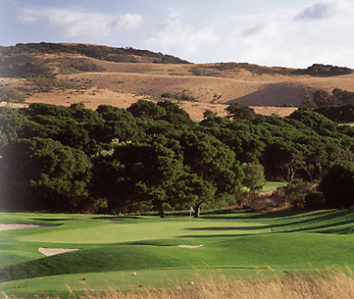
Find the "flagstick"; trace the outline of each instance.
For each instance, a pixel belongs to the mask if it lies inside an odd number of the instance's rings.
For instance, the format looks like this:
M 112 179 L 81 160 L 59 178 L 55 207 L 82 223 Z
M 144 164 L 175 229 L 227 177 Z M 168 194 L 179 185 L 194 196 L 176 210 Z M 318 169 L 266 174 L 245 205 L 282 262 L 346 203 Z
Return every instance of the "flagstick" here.
M 190 221 L 191 223 L 192 216 L 192 212 L 194 212 L 193 207 L 190 207 Z

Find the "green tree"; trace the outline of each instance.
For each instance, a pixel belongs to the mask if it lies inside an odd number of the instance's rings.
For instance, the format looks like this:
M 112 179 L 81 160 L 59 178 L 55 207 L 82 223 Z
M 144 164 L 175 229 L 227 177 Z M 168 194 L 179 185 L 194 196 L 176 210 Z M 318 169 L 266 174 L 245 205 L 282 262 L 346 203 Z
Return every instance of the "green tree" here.
M 317 90 L 313 95 L 313 102 L 316 103 L 317 106 L 321 106 L 334 105 L 338 104 L 338 102 L 337 98 L 333 96 L 329 93 L 327 91 L 321 90 Z
M 296 148 L 293 143 L 287 142 L 289 143 L 280 142 L 276 142 L 269 145 L 265 150 L 264 157 L 265 167 L 268 168 L 268 171 L 276 170 L 276 174 L 280 169 L 280 172 L 286 180 L 290 183 L 292 182 L 295 176 L 296 172 L 302 168 L 304 161 L 304 157 L 302 152 L 300 148 Z
M 107 105 L 100 105 L 96 111 L 102 116 L 105 121 L 103 127 L 97 131 L 96 140 L 99 140 L 103 142 L 108 143 L 117 138 L 121 141 L 128 141 L 134 139 L 143 133 L 139 130 L 136 119 L 134 117 L 129 111 Z
M 162 107 L 158 105 L 151 101 L 141 100 L 138 101 L 138 102 L 131 105 L 127 110 L 129 112 L 135 117 L 136 117 L 157 118 L 161 116 L 166 115 L 166 110 Z
M 231 118 L 233 118 L 235 120 L 243 120 L 243 121 L 247 120 L 251 120 L 255 118 L 255 110 L 245 105 L 243 105 L 237 102 L 233 102 L 225 109 L 228 113 L 228 117 Z
M 264 167 L 260 164 L 252 163 L 244 163 L 241 165 L 245 175 L 241 184 L 247 187 L 252 191 L 256 191 L 262 189 L 265 183 Z
M 182 109 L 176 104 L 170 101 L 166 100 L 164 101 L 159 101 L 156 105 L 166 110 L 166 115 L 161 116 L 156 119 L 163 120 L 164 120 L 172 124 L 176 127 L 180 128 L 185 127 L 189 127 L 194 125 L 194 123 L 191 119 L 188 113 L 183 109 Z
M 212 117 L 217 115 L 217 112 L 212 111 L 208 109 L 206 109 L 203 113 L 203 119 L 208 119 L 206 118 Z
M 217 187 L 211 183 L 194 173 L 188 173 L 186 172 L 180 179 L 177 184 L 179 192 L 179 196 L 180 200 L 179 204 L 186 206 L 193 205 L 194 211 L 194 217 L 198 218 L 200 214 L 200 208 L 203 203 L 210 203 L 214 201 L 217 191 Z
M 24 115 L 23 111 L 19 109 L 15 109 L 7 107 L 0 107 L 0 129 L 2 133 L 6 135 L 6 141 L 11 142 L 19 138 L 31 138 L 37 136 L 43 136 L 40 134 L 45 134 L 42 126 L 36 122 L 31 120 L 28 116 Z
M 310 108 L 314 108 L 318 107 L 316 103 L 315 103 L 310 95 L 306 92 L 302 95 L 301 94 L 302 105 L 303 107 Z
M 332 166 L 324 176 L 319 186 L 319 190 L 323 192 L 325 196 L 325 201 L 328 206 L 336 208 L 348 207 L 353 205 L 354 201 L 354 163 L 349 161 L 340 161 L 340 162 Z
M 337 131 L 337 129 L 338 125 L 332 121 L 321 114 L 313 111 L 300 109 L 302 110 L 299 110 L 295 111 L 287 118 L 291 119 L 296 120 L 310 128 L 319 133 L 321 133 L 323 129 L 328 129 L 328 130 L 333 132 Z
M 198 132 L 197 134 L 193 133 L 185 133 L 181 142 L 184 149 L 184 159 L 185 170 L 191 174 L 195 174 L 198 178 L 197 183 L 205 189 L 210 190 L 205 193 L 211 195 L 212 191 L 211 186 L 216 188 L 215 196 L 200 197 L 192 203 L 195 205 L 195 218 L 199 217 L 201 204 L 211 204 L 224 196 L 225 196 L 237 193 L 240 189 L 243 176 L 243 172 L 235 158 L 234 152 L 227 146 L 214 137 L 204 133 Z M 201 187 L 196 188 L 196 193 L 200 194 Z
M 102 153 L 93 159 L 94 167 L 93 189 L 96 197 L 100 198 L 107 197 L 111 210 L 122 209 L 129 207 L 132 209 L 139 204 L 143 204 L 147 206 L 153 206 L 159 213 L 160 217 L 165 218 L 164 205 L 170 203 L 174 196 L 176 183 L 183 172 L 183 164 L 181 155 L 179 153 L 179 145 L 177 141 L 167 138 L 162 135 L 152 135 L 143 141 L 124 144 L 118 144 L 109 152 Z
M 0 165 L 2 179 L 2 200 L 3 208 L 12 209 L 46 210 L 55 211 L 77 212 L 89 209 L 90 203 L 88 199 L 87 186 L 91 175 L 87 157 L 83 152 L 63 145 L 60 142 L 49 139 L 34 138 L 30 139 L 24 139 L 14 142 L 3 149 Z

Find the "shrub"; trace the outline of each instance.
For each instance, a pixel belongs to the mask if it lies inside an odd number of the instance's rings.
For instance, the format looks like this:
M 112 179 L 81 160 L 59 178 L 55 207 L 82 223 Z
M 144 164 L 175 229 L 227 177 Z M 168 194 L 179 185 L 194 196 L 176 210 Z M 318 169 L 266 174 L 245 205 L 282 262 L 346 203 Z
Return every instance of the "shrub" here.
M 287 202 L 291 204 L 294 208 L 298 209 L 302 209 L 312 207 L 318 202 L 319 206 L 323 204 L 320 199 L 321 197 L 321 193 L 314 191 L 315 185 L 312 183 L 295 180 L 294 179 L 293 183 L 286 185 L 288 186 L 278 188 L 275 192 L 275 195 L 278 196 L 281 201 Z
M 328 206 L 336 208 L 348 207 L 354 205 L 354 163 L 349 161 L 340 161 L 340 162 L 332 166 L 324 176 L 319 186 L 319 190 L 323 192 L 325 196 L 325 201 Z

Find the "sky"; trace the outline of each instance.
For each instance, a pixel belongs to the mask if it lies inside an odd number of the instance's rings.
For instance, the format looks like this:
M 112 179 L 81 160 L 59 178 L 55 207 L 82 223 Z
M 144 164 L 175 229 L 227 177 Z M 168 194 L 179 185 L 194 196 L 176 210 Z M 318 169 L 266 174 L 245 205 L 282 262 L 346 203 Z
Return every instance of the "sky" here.
M 194 63 L 235 62 L 244 62 L 267 66 L 305 68 L 315 63 L 329 64 L 354 68 L 354 0 L 205 0 L 50 0 L 0 0 L 0 45 L 7 46 L 19 43 L 42 42 L 88 43 L 118 47 L 131 47 L 169 54 Z

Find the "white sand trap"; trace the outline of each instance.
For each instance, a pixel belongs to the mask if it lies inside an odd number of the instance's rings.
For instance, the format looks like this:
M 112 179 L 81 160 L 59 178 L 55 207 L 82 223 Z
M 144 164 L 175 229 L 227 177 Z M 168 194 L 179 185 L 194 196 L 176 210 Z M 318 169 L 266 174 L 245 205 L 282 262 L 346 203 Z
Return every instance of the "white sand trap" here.
M 55 248 L 44 248 L 42 247 L 38 249 L 38 251 L 46 256 L 50 256 L 64 253 L 80 250 L 78 249 L 73 249 Z
M 12 230 L 17 229 L 32 228 L 45 227 L 49 227 L 56 226 L 58 225 L 49 225 L 31 224 L 0 224 L 0 231 Z
M 195 246 L 191 245 L 171 245 L 171 247 L 175 247 L 188 248 L 194 249 L 195 248 L 203 247 L 205 245 L 193 245 Z

